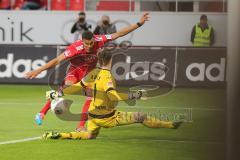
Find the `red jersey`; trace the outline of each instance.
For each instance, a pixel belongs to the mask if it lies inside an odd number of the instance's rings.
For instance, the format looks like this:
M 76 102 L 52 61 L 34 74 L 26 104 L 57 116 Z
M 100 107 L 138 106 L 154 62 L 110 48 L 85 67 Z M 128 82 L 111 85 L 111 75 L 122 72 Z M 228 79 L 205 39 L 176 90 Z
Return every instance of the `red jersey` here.
M 83 42 L 82 40 L 78 40 L 69 46 L 67 48 L 64 52 L 65 58 L 69 60 L 72 66 L 80 68 L 85 68 L 85 67 L 93 69 L 96 66 L 97 62 L 97 53 L 98 49 L 103 48 L 105 43 L 106 43 L 112 40 L 112 39 L 111 35 L 94 35 L 94 39 L 95 41 L 92 52 L 88 53 L 86 51 L 84 48 Z

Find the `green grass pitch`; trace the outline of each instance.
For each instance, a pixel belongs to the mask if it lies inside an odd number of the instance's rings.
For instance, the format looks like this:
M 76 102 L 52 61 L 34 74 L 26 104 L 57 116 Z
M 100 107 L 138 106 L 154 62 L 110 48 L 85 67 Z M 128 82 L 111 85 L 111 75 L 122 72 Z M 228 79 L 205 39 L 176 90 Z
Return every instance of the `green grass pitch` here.
M 39 139 L 30 141 L 8 144 L 4 144 L 16 140 L 21 140 L 34 137 L 39 137 L 46 131 L 52 130 L 63 131 L 73 131 L 78 122 L 67 122 L 59 120 L 50 110 L 46 117 L 42 126 L 37 126 L 34 121 L 34 116 L 40 109 L 45 101 L 45 92 L 50 87 L 38 85 L 0 85 L 0 160 L 17 160 L 21 159 L 28 160 L 63 160 L 67 159 L 96 160 L 114 160 L 118 159 L 131 160 L 190 160 L 219 160 L 224 159 L 225 142 L 225 105 L 226 107 L 225 92 L 223 89 L 186 89 L 178 88 L 167 95 L 145 101 L 139 101 L 136 106 L 127 107 L 123 102 L 119 106 L 118 110 L 145 110 L 151 112 L 156 110 L 177 111 L 187 108 L 192 108 L 192 122 L 184 123 L 178 130 L 166 129 L 154 129 L 146 128 L 139 124 L 117 127 L 109 129 L 101 129 L 99 137 L 95 140 L 43 140 Z M 84 98 L 75 96 L 72 108 L 74 112 L 80 112 Z

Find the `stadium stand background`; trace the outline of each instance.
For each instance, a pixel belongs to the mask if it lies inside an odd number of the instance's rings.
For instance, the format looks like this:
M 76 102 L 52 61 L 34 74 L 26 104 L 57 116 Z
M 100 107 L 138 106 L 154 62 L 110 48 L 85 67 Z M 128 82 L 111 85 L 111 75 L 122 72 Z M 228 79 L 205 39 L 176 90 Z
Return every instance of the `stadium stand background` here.
M 150 0 L 152 1 L 144 0 L 41 0 L 42 4 L 42 9 L 53 10 L 74 10 L 81 11 L 79 10 L 100 11 L 165 11 L 174 12 L 176 11 L 185 12 L 227 12 L 227 0 L 177 0 L 179 1 L 173 0 Z M 20 5 L 25 0 L 1 0 L 0 5 L 0 9 L 13 9 Z

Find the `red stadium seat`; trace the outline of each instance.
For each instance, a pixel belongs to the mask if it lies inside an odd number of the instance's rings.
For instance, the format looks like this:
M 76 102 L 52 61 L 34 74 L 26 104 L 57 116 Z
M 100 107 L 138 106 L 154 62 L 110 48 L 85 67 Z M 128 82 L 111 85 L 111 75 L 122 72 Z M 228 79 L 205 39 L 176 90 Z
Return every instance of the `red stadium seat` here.
M 51 0 L 51 10 L 66 10 L 67 9 L 67 5 L 66 0 Z
M 84 10 L 84 0 L 70 0 L 70 5 L 69 10 L 73 10 L 82 11 Z
M 13 6 L 13 9 L 19 8 L 17 9 L 21 8 L 24 2 L 24 0 L 15 0 L 15 2 Z
M 0 3 L 0 9 L 10 9 L 11 8 L 11 4 L 10 0 L 1 0 Z
M 12 8 L 14 9 L 18 9 L 22 8 L 23 5 L 25 0 L 15 0 L 14 4 Z M 41 4 L 42 9 L 43 8 L 47 8 L 48 2 L 48 0 L 40 0 Z
M 48 0 L 41 0 L 42 7 L 47 8 L 48 4 Z
M 130 5 L 129 1 L 100 1 L 97 6 L 96 10 L 113 11 L 129 11 L 131 6 L 131 10 L 133 11 L 134 9 L 134 1 L 131 2 L 131 5 Z
M 200 2 L 200 8 L 199 10 L 203 12 L 222 12 L 223 10 L 223 3 L 221 2 Z M 227 6 L 226 2 L 225 5 Z

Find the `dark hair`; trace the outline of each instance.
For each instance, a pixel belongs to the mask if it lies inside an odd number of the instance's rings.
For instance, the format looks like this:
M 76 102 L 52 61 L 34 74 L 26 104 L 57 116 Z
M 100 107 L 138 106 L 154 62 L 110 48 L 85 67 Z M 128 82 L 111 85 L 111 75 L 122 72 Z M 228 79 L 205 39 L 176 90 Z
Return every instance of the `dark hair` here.
M 203 14 L 202 16 L 201 14 L 200 20 L 207 20 L 207 16 Z
M 82 39 L 84 39 L 91 40 L 93 37 L 94 36 L 92 32 L 90 31 L 84 31 L 82 34 Z
M 105 49 L 101 50 L 98 52 L 98 59 L 100 66 L 107 65 L 111 59 L 113 54 L 113 52 L 109 50 Z
M 85 12 L 79 12 L 79 14 L 77 15 L 82 16 L 80 15 L 85 16 L 86 15 Z

